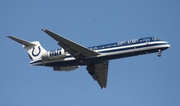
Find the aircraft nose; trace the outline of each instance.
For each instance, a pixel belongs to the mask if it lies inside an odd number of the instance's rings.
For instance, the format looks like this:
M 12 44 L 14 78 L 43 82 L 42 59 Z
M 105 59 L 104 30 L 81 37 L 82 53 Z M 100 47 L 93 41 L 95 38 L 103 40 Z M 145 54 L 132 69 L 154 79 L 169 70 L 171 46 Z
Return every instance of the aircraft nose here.
M 167 42 L 166 41 L 166 45 L 169 49 L 170 48 L 170 44 Z

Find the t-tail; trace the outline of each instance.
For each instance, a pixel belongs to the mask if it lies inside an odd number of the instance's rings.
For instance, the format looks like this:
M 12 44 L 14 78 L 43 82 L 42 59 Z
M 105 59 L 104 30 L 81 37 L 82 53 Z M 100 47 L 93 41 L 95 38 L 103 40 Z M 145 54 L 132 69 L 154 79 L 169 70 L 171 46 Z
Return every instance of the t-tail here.
M 24 47 L 26 49 L 31 60 L 36 60 L 41 59 L 41 55 L 47 52 L 41 45 L 39 41 L 35 41 L 31 42 L 24 40 L 11 36 L 6 36 L 9 38 L 23 45 L 23 49 Z

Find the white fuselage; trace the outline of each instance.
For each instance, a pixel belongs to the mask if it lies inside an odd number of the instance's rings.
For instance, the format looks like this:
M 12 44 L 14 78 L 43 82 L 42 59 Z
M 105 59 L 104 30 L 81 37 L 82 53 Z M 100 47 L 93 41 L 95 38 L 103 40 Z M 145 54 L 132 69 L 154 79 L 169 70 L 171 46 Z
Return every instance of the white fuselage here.
M 146 38 L 136 39 L 114 43 L 104 45 L 89 47 L 89 49 L 99 53 L 101 55 L 95 56 L 97 57 L 92 57 L 84 59 L 84 63 L 79 63 L 74 57 L 67 53 L 63 58 L 60 58 L 48 60 L 44 60 L 40 59 L 35 61 L 30 62 L 31 65 L 36 65 L 53 66 L 51 67 L 58 66 L 66 66 L 81 65 L 85 65 L 90 61 L 100 61 L 109 60 L 113 59 L 126 57 L 139 55 L 144 54 L 152 53 L 165 50 L 166 49 L 170 47 L 170 46 L 167 41 L 163 41 L 153 37 L 148 37 Z

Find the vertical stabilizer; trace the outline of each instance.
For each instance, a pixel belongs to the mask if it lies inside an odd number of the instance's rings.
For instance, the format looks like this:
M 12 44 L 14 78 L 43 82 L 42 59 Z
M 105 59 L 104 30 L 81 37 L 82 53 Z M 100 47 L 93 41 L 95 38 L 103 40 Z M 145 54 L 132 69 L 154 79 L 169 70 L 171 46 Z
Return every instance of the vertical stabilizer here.
M 30 59 L 35 60 L 36 60 L 40 59 L 42 54 L 47 52 L 41 45 L 39 41 L 35 41 L 31 42 L 24 40 L 11 36 L 6 36 L 9 38 L 23 45 L 23 49 L 24 47 L 27 51 L 30 58 Z

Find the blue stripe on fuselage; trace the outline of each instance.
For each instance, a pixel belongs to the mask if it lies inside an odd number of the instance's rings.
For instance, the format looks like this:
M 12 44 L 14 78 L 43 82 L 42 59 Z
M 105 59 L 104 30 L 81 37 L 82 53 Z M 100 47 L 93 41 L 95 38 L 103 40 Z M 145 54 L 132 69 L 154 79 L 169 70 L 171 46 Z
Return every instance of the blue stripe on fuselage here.
M 103 45 L 88 47 L 88 48 L 92 50 L 97 50 L 110 48 L 117 47 L 125 46 L 130 45 L 139 44 L 149 42 L 161 41 L 160 40 L 154 37 L 146 37 L 144 38 L 136 39 L 124 41 L 113 43 Z
M 100 53 L 107 53 L 112 52 L 121 51 L 128 50 L 136 48 L 137 49 L 146 47 L 150 47 L 160 45 L 165 45 L 163 44 L 149 44 L 149 45 L 135 46 L 125 48 L 121 48 L 112 50 L 108 50 L 99 52 Z

